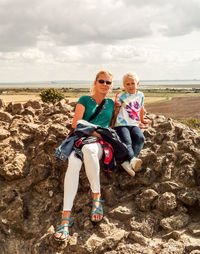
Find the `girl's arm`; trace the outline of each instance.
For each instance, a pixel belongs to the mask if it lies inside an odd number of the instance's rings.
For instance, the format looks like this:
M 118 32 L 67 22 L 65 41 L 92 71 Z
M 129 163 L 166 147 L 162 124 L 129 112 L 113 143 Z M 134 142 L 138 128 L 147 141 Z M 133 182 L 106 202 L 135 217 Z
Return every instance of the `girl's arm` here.
M 143 105 L 140 111 L 140 120 L 141 122 L 140 127 L 143 128 L 144 128 L 144 125 L 142 124 L 151 124 L 151 121 L 149 120 L 145 120 L 144 117 L 144 107 Z
M 112 117 L 110 125 L 112 129 L 113 128 L 118 114 L 120 109 L 120 106 L 117 106 L 115 105 Z

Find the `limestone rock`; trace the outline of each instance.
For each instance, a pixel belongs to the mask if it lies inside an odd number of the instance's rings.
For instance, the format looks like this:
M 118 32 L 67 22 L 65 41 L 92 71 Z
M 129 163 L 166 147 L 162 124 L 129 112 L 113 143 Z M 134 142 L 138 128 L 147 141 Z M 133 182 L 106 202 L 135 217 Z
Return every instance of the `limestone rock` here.
M 168 231 L 177 230 L 182 228 L 186 226 L 187 226 L 187 225 L 189 221 L 189 215 L 182 213 L 183 214 L 173 215 L 172 216 L 162 219 L 160 222 L 160 226 L 164 229 Z
M 25 254 L 30 253 L 34 254 L 47 253 L 51 254 L 76 253 L 136 254 L 141 253 L 147 254 L 192 253 L 198 253 L 200 244 L 199 214 L 200 204 L 200 137 L 188 127 L 169 118 L 149 114 L 148 117 L 153 120 L 153 125 L 144 131 L 146 141 L 140 156 L 143 162 L 142 170 L 136 173 L 135 177 L 130 177 L 120 166 L 121 162 L 117 162 L 116 170 L 112 174 L 108 174 L 101 170 L 101 190 L 103 202 L 104 218 L 100 223 L 95 225 L 90 221 L 91 205 L 91 195 L 89 183 L 83 166 L 80 172 L 79 186 L 72 213 L 74 224 L 69 230 L 69 240 L 64 243 L 56 242 L 52 236 L 60 222 L 63 200 L 63 185 L 67 164 L 57 159 L 53 156 L 56 149 L 66 137 L 71 126 L 75 103 L 70 105 L 63 100 L 55 104 L 41 103 L 37 101 L 29 101 L 23 104 L 10 103 L 7 107 L 0 99 L 0 253 L 4 254 L 17 253 Z
M 174 210 L 177 206 L 176 198 L 175 194 L 168 192 L 166 192 L 163 194 L 158 198 L 156 206 L 158 210 L 164 213 L 165 214 L 166 214 Z
M 141 194 L 136 197 L 136 203 L 141 211 L 148 211 L 151 207 L 152 202 L 158 195 L 158 193 L 152 189 L 148 189 L 144 191 Z

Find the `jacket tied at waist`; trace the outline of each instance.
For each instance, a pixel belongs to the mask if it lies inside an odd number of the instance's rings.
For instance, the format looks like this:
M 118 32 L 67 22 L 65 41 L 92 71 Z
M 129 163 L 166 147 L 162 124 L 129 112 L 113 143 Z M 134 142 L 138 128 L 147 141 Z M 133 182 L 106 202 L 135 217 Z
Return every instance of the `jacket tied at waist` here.
M 95 131 L 101 135 L 104 141 L 105 141 L 110 144 L 113 148 L 114 154 L 114 158 L 117 160 L 126 160 L 128 156 L 128 150 L 126 145 L 122 142 L 117 134 L 113 129 L 109 127 L 107 128 L 98 126 L 88 122 L 84 120 L 79 120 L 75 129 L 73 135 L 65 139 L 62 143 L 57 149 L 54 155 L 56 157 L 62 160 L 62 161 L 66 161 L 72 151 L 75 150 L 75 153 L 77 157 L 82 158 L 82 154 L 81 149 L 77 150 L 76 142 L 77 143 L 79 139 L 84 138 L 85 142 L 88 143 L 97 142 L 99 139 L 96 137 L 90 135 Z

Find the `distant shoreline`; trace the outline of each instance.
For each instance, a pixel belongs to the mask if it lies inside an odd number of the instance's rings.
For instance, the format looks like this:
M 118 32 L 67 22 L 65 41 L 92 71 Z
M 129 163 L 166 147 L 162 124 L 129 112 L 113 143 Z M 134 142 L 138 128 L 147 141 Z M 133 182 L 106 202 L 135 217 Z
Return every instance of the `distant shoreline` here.
M 25 88 L 34 89 L 45 89 L 49 88 L 64 89 L 83 89 L 90 88 L 93 82 L 94 81 L 76 80 L 68 80 L 64 81 L 54 81 L 22 82 L 0 82 L 0 89 L 21 89 Z M 189 89 L 196 88 L 200 88 L 200 80 L 194 80 L 196 79 L 192 80 L 141 80 L 140 83 L 140 89 L 151 89 L 170 88 L 185 88 Z M 113 87 L 114 89 L 121 88 L 122 86 L 122 81 L 118 80 L 114 80 L 113 83 Z

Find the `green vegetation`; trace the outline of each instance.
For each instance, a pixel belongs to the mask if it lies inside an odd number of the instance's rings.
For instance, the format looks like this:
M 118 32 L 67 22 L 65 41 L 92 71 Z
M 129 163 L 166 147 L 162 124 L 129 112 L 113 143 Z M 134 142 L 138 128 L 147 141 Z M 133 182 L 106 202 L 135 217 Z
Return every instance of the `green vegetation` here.
M 54 104 L 55 103 L 63 99 L 65 99 L 65 95 L 57 90 L 53 88 L 48 88 L 50 89 L 46 89 L 39 94 L 43 102 L 50 102 Z
M 199 135 L 200 135 L 200 119 L 194 118 L 186 118 L 182 119 L 177 120 L 182 123 L 187 125 L 188 126 L 193 129 L 196 129 Z

